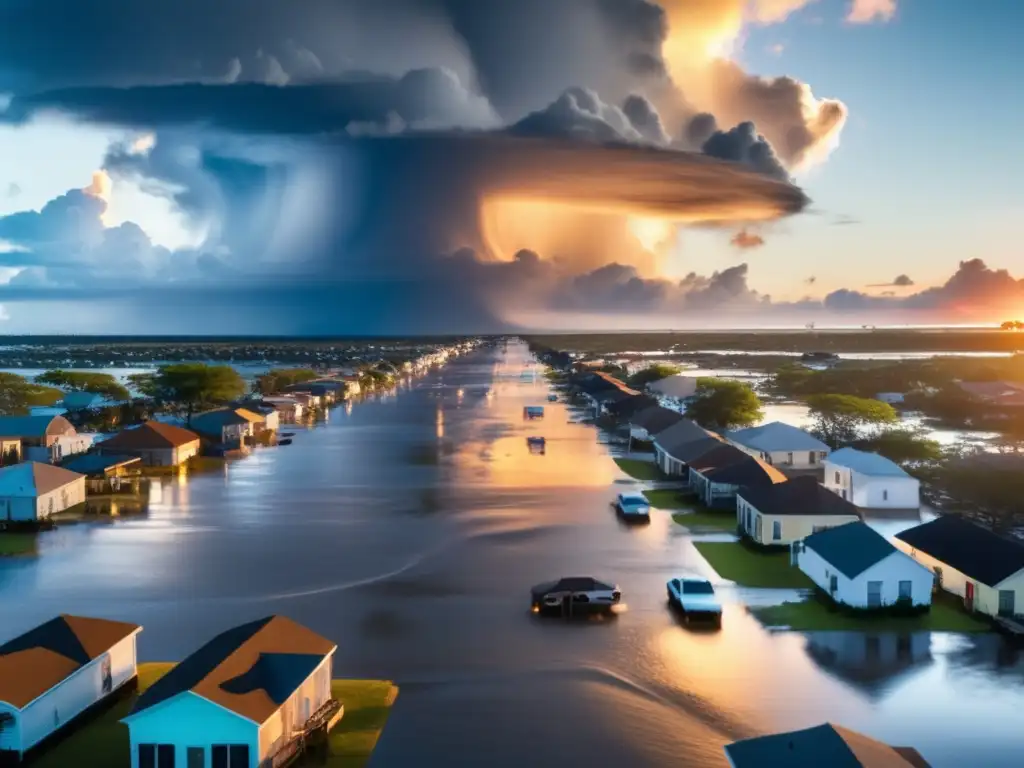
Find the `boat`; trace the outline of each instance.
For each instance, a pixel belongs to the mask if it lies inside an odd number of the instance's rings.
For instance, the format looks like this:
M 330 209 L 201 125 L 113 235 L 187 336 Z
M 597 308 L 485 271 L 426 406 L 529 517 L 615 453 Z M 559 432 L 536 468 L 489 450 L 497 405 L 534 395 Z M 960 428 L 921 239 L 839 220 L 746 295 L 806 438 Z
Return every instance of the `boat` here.
M 285 438 L 278 441 L 277 445 L 281 446 L 285 446 L 293 444 L 292 443 L 292 439 L 290 438 Z

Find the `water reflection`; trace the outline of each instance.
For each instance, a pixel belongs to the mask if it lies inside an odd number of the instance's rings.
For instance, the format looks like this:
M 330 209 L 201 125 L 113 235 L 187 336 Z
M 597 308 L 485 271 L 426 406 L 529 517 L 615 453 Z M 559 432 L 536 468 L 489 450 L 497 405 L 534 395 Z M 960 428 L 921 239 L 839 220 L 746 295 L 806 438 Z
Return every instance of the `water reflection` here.
M 931 645 L 931 632 L 901 633 L 814 632 L 807 635 L 807 654 L 825 671 L 870 696 L 879 697 L 896 685 L 903 676 L 932 664 Z

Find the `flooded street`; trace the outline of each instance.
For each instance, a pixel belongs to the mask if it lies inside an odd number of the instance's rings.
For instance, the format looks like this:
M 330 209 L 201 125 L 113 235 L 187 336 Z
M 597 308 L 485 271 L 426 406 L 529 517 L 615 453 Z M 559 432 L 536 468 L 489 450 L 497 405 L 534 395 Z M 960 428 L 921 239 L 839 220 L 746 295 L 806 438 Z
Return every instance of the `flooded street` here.
M 665 607 L 665 581 L 688 571 L 714 577 L 684 530 L 656 511 L 647 528 L 623 528 L 609 506 L 618 489 L 629 487 L 591 426 L 572 423 L 565 405 L 545 402 L 549 387 L 541 376 L 525 381 L 520 374 L 531 361 L 524 345 L 510 345 L 508 351 L 481 349 L 388 395 L 333 410 L 327 424 L 297 432 L 291 446 L 258 451 L 218 472 L 155 484 L 146 515 L 68 526 L 43 536 L 37 559 L 0 559 L 0 636 L 8 638 L 62 612 L 140 622 L 139 660 L 176 660 L 229 626 L 272 613 L 285 614 L 338 642 L 335 675 L 393 679 L 402 689 L 371 765 L 536 766 L 726 766 L 721 746 L 735 739 L 832 721 L 897 745 L 915 745 L 936 768 L 1019 766 L 1024 687 L 1024 659 L 995 636 L 770 633 L 745 611 L 743 602 L 780 601 L 788 594 L 718 586 L 726 606 L 721 632 L 689 631 Z M 619 583 L 628 609 L 614 619 L 576 623 L 538 619 L 527 611 L 530 585 L 568 575 L 590 575 Z M 524 439 L 533 433 L 547 437 L 546 455 L 531 455 Z M 524 405 L 545 405 L 543 421 L 523 422 Z

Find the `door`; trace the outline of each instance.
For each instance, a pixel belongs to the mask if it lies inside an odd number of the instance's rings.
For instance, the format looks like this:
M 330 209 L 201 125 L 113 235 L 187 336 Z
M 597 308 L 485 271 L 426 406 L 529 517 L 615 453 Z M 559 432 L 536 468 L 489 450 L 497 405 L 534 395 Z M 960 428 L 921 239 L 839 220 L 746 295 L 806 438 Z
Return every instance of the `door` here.
M 965 607 L 969 612 L 974 610 L 975 587 L 974 583 L 970 581 L 966 582 L 965 596 L 964 601 Z
M 1015 592 L 1012 590 L 999 590 L 999 616 L 1012 617 L 1015 613 Z

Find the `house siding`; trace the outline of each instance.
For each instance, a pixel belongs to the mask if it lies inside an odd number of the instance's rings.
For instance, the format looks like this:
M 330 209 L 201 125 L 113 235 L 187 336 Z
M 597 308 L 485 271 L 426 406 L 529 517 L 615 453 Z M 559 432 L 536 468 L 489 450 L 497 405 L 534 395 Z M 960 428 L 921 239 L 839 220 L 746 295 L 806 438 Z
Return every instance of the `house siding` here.
M 331 682 L 333 667 L 333 653 L 324 659 L 314 672 L 305 681 L 260 728 L 259 733 L 259 766 L 267 765 L 280 748 L 288 742 L 287 734 L 300 727 L 319 709 L 331 699 Z
M 170 744 L 175 746 L 175 768 L 187 768 L 187 747 L 203 747 L 205 756 L 204 768 L 212 768 L 212 744 L 248 744 L 250 753 L 250 768 L 258 768 L 259 752 L 259 728 L 256 724 L 189 691 L 124 720 L 128 726 L 132 768 L 139 768 L 138 744 Z
M 923 566 L 934 573 L 937 569 L 941 570 L 941 585 L 942 589 L 963 599 L 966 595 L 966 584 L 971 581 L 974 585 L 973 610 L 991 616 L 998 616 L 999 602 L 999 591 L 1004 590 L 1014 591 L 1015 614 L 1024 614 L 1024 569 L 1001 582 L 995 588 L 970 578 L 961 572 L 928 554 L 915 549 L 898 539 L 894 542 L 897 547 Z
M 917 509 L 920 505 L 920 482 L 913 477 L 888 476 L 868 476 L 841 465 L 826 462 L 823 485 L 860 508 L 873 509 Z
M 9 721 L 4 725 L 0 727 L 0 753 L 7 751 L 18 751 L 20 743 L 20 721 L 18 711 L 12 706 L 0 701 L 0 716 L 4 715 L 8 715 L 14 718 L 13 722 Z
M 812 549 L 806 548 L 798 556 L 798 568 L 836 601 L 855 607 L 868 608 L 868 581 L 882 581 L 881 602 L 883 606 L 895 604 L 898 598 L 899 582 L 905 580 L 911 581 L 911 600 L 916 605 L 930 605 L 933 579 L 931 573 L 901 551 L 894 552 L 853 579 L 848 578 Z M 837 576 L 837 590 L 833 593 L 830 588 L 830 579 L 833 574 Z
M 40 520 L 45 519 L 55 514 L 65 511 L 85 501 L 86 497 L 86 478 L 83 476 L 62 487 L 37 497 L 35 510 L 36 518 Z
M 105 698 L 136 676 L 136 635 L 132 634 L 113 646 L 109 651 L 73 673 L 63 681 L 28 705 L 20 714 L 21 751 L 27 751 L 89 707 Z M 103 692 L 102 663 L 105 655 L 110 658 L 111 687 L 109 692 Z
M 756 542 L 767 545 L 788 545 L 795 541 L 802 540 L 816 531 L 859 521 L 860 517 L 855 515 L 769 515 L 762 513 L 738 494 L 737 499 L 737 521 L 741 528 Z M 775 540 L 773 533 L 775 521 L 779 523 L 781 528 L 781 538 Z M 757 533 L 757 521 L 759 517 L 761 521 L 760 534 Z
M 765 451 L 744 445 L 729 439 L 729 443 L 745 453 L 776 467 L 781 467 L 797 469 L 816 469 L 822 467 L 828 452 L 823 450 L 771 451 Z
M 734 508 L 736 496 L 740 486 L 735 485 L 711 482 L 701 473 L 691 468 L 689 472 L 690 484 L 704 503 L 709 507 L 728 508 Z
M 146 466 L 178 466 L 199 453 L 200 441 L 197 439 L 181 446 L 170 448 L 106 449 L 101 448 L 100 452 L 109 455 L 130 455 L 139 457 Z

